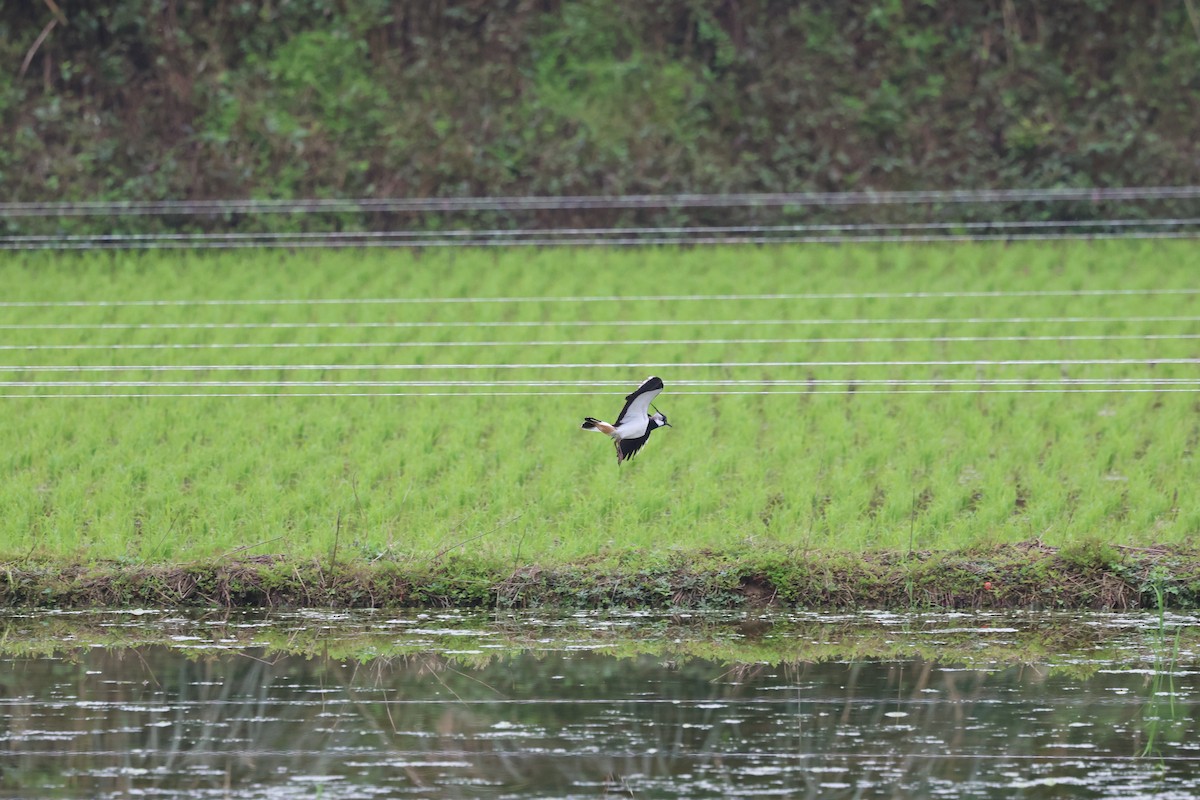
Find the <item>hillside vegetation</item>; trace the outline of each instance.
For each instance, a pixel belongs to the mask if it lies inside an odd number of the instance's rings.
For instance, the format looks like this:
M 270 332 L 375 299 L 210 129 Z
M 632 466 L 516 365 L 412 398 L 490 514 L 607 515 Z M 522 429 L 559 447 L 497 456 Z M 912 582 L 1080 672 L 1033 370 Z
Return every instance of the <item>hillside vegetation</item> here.
M 501 195 L 1183 184 L 1199 182 L 1200 26 L 1192 0 L 951 3 L 880 0 L 834 3 L 583 0 L 579 2 L 312 0 L 258 3 L 123 0 L 102 4 L 9 3 L 0 12 L 0 200 Z

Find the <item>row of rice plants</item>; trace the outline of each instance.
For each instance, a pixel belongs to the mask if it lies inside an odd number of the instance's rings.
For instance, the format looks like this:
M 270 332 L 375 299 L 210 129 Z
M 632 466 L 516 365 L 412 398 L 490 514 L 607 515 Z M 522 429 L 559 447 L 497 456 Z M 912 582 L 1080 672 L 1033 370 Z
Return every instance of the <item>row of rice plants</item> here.
M 1055 544 L 1093 535 L 1128 544 L 1183 542 L 1200 527 L 1194 449 L 1200 433 L 1194 389 L 1197 255 L 1187 243 L 1110 242 L 1062 244 L 821 247 L 471 250 L 414 253 L 343 251 L 12 256 L 0 266 L 9 299 L 0 311 L 7 425 L 0 426 L 0 552 L 5 557 L 177 560 L 234 553 L 428 560 L 466 551 L 521 562 L 581 558 L 608 551 L 779 546 L 816 549 L 951 548 L 1036 537 Z M 606 441 L 576 429 L 583 414 L 613 417 L 625 392 L 653 371 L 668 384 L 659 404 L 676 427 L 656 434 L 637 460 L 618 469 Z M 633 294 L 649 299 L 614 301 L 588 298 Z M 1095 381 L 1064 388 L 1062 378 Z

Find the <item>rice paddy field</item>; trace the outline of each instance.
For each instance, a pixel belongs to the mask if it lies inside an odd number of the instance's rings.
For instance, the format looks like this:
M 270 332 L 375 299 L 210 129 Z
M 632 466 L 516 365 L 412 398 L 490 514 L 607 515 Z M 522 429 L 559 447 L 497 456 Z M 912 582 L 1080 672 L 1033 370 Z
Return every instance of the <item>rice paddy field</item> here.
M 1023 541 L 1058 547 L 1094 541 L 1131 548 L 1186 547 L 1200 529 L 1200 394 L 1200 248 L 1188 241 L 1116 241 L 613 249 L 256 250 L 6 254 L 0 262 L 0 559 L 9 563 L 165 563 L 273 555 L 347 562 L 421 564 L 463 555 L 520 569 L 634 554 L 763 551 L 817 553 L 958 551 Z M 606 437 L 578 429 L 584 415 L 615 418 L 626 394 L 652 373 L 667 385 L 656 404 L 670 419 L 632 462 L 618 466 Z

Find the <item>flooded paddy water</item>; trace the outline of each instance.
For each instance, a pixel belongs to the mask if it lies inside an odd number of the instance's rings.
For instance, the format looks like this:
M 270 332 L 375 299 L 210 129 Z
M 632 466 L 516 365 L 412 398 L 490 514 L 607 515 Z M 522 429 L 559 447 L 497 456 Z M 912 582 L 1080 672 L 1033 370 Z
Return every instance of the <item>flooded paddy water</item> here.
M 1200 792 L 1200 616 L 1184 614 L 947 613 L 587 614 L 582 615 L 275 611 L 193 612 L 141 609 L 104 612 L 4 611 L 0 620 L 0 797 L 57 798 L 694 797 L 1192 798 Z

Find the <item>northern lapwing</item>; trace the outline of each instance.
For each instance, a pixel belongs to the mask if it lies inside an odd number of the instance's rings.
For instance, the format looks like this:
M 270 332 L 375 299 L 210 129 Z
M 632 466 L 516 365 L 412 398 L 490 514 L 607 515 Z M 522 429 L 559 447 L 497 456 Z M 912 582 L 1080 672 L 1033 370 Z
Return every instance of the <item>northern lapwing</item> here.
M 646 443 L 652 431 L 661 427 L 670 427 L 666 417 L 655 408 L 651 414 L 652 402 L 663 389 L 663 382 L 659 377 L 653 376 L 648 378 L 626 397 L 626 402 L 615 422 L 611 424 L 592 417 L 586 417 L 580 428 L 586 430 L 596 430 L 611 437 L 615 446 L 618 464 L 633 457 Z

